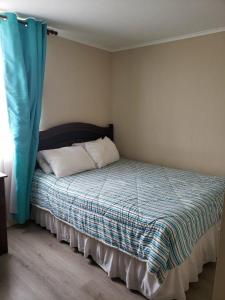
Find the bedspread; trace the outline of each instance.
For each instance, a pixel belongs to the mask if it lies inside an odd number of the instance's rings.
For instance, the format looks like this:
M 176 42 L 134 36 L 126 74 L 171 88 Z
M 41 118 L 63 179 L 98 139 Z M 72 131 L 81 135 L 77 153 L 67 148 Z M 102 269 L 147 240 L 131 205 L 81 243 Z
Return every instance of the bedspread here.
M 218 222 L 222 214 L 225 185 L 225 178 L 210 176 L 204 176 L 194 172 L 168 168 L 130 160 L 123 159 L 101 169 L 93 170 L 62 178 L 57 178 L 53 175 L 46 175 L 40 170 L 36 170 L 33 180 L 32 193 L 32 204 L 50 211 L 56 217 L 68 223 L 76 229 L 106 244 L 135 257 L 147 263 L 149 272 L 154 273 L 162 284 L 168 271 L 181 263 L 190 255 L 195 244 L 198 240 L 210 227 Z

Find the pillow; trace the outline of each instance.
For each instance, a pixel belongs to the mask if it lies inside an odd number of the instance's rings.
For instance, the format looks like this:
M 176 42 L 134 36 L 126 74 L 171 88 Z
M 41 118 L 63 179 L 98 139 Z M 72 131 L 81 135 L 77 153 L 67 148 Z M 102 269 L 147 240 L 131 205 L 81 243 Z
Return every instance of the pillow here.
M 79 146 L 75 147 L 70 146 L 72 147 L 64 147 L 56 149 L 48 150 L 43 150 L 42 153 L 44 158 L 50 166 L 52 169 L 56 177 L 62 177 L 67 176 L 84 171 L 88 170 L 95 169 L 95 164 L 94 162 L 88 154 L 83 147 Z
M 85 149 L 95 162 L 98 168 L 101 168 L 111 163 L 116 161 L 120 159 L 119 153 L 114 143 L 107 137 L 103 138 L 105 139 L 99 139 L 95 141 L 85 143 Z
M 39 151 L 37 155 L 37 161 L 40 167 L 44 173 L 48 175 L 52 173 L 53 173 L 52 169 L 45 159 L 44 158 L 43 154 L 42 152 L 44 151 Z
M 83 146 L 81 147 L 85 148 L 85 144 L 90 142 L 94 142 L 100 140 L 102 140 L 102 138 L 97 139 L 92 141 L 84 142 L 73 143 L 72 146 Z
M 82 146 L 84 149 L 85 143 L 86 142 L 80 142 L 78 143 L 73 143 L 72 146 Z

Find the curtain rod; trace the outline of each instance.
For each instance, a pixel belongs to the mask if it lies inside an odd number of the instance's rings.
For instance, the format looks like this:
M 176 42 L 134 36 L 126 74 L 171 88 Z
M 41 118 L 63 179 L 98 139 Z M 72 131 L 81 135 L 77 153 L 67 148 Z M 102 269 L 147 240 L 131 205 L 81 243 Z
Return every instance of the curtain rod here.
M 57 36 L 58 34 L 58 32 L 52 29 L 48 28 L 47 29 L 47 33 L 48 35 L 52 35 Z M 29 24 L 25 21 L 26 20 L 18 19 L 19 24 L 20 23 L 23 23 L 25 25 Z M 6 20 L 8 19 L 8 17 L 3 15 L 0 15 L 0 18 Z

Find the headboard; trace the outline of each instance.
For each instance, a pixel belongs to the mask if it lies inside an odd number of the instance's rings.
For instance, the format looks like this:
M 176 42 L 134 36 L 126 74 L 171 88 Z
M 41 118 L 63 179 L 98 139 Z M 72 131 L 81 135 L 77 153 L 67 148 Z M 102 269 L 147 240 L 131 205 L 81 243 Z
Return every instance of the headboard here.
M 38 150 L 56 149 L 61 147 L 70 146 L 74 143 L 79 142 L 83 142 L 93 140 L 106 136 L 113 140 L 113 124 L 111 124 L 107 127 L 102 127 L 95 125 L 86 123 L 82 123 L 74 122 L 56 126 L 46 130 L 40 131 L 39 138 L 39 146 Z

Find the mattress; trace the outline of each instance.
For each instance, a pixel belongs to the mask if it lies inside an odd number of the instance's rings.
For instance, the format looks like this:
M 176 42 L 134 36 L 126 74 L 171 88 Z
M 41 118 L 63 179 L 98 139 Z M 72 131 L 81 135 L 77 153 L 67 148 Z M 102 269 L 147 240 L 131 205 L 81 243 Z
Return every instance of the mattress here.
M 123 159 L 106 167 L 62 178 L 57 178 L 53 175 L 45 175 L 41 170 L 36 170 L 33 180 L 32 193 L 32 204 L 50 211 L 53 215 L 69 224 L 79 231 L 107 245 L 117 249 L 147 263 L 148 271 L 156 275 L 161 284 L 164 280 L 167 272 L 182 263 L 191 253 L 196 243 L 206 231 L 220 220 L 222 213 L 225 184 L 225 178 L 209 176 L 204 176 L 194 172 L 167 168 L 129 160 Z

